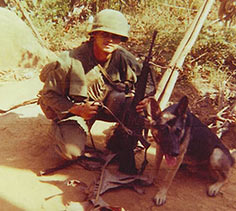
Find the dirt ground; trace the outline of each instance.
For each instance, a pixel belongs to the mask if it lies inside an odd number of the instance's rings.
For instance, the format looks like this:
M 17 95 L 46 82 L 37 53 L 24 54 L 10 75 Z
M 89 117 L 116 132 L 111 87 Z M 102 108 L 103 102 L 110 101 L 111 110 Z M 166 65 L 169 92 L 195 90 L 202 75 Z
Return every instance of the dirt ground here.
M 87 197 L 80 189 L 65 185 L 68 180 L 76 179 L 88 185 L 92 183 L 99 175 L 99 171 L 90 171 L 86 170 L 80 166 L 74 165 L 48 176 L 38 176 L 39 171 L 62 163 L 61 159 L 54 151 L 54 143 L 47 135 L 47 130 L 50 123 L 44 116 L 38 105 L 34 104 L 15 109 L 5 114 L 0 114 L 0 211 L 37 211 L 44 210 L 48 211 L 77 210 L 86 210 L 82 203 Z M 231 211 L 236 210 L 236 168 L 234 167 L 228 182 L 222 189 L 218 196 L 211 198 L 206 195 L 206 189 L 211 181 L 204 171 L 197 173 L 192 173 L 183 168 L 179 170 L 168 193 L 166 204 L 158 208 L 153 204 L 152 199 L 158 188 L 161 178 L 157 180 L 157 184 L 143 188 L 146 193 L 140 194 L 131 189 L 127 188 L 112 190 L 103 195 L 103 199 L 108 203 L 114 206 L 122 207 L 126 210 L 131 211 L 190 211 L 194 210 L 203 211 Z M 0 109 L 6 109 L 16 104 L 35 97 L 37 92 L 42 86 L 37 78 L 21 82 L 5 83 L 0 84 Z M 104 135 L 103 130 L 107 129 L 110 125 L 97 122 L 92 130 L 96 145 L 102 148 Z M 155 171 L 154 159 L 155 151 L 153 142 L 151 147 L 148 152 L 148 159 L 149 163 L 144 173 L 146 175 L 154 175 Z M 232 148 L 236 148 L 236 142 L 235 138 L 236 130 L 232 127 L 228 133 L 224 136 L 224 141 Z M 71 206 L 68 210 L 66 206 L 72 203 L 77 206 Z M 137 160 L 138 165 L 140 162 L 140 156 Z M 118 168 L 114 165 L 109 168 Z

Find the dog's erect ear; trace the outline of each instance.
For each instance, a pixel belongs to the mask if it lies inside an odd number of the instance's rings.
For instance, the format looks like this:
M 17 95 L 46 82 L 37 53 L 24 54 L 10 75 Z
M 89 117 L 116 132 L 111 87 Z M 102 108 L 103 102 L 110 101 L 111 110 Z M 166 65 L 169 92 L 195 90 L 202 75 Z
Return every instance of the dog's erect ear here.
M 161 111 L 161 110 L 157 102 L 154 98 L 150 98 L 150 104 L 151 116 L 153 119 L 157 118 Z
M 181 116 L 185 114 L 187 110 L 188 104 L 188 100 L 187 96 L 183 96 L 185 97 L 182 97 L 177 106 L 174 113 L 175 113 L 176 116 Z

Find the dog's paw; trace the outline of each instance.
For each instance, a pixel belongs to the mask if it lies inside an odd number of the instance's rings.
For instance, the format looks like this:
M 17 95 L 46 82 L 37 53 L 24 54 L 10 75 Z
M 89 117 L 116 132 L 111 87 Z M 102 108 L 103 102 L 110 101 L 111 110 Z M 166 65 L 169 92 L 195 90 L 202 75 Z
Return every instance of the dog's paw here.
M 166 194 L 158 192 L 153 199 L 154 203 L 158 206 L 159 206 L 163 205 L 166 201 Z
M 213 197 L 217 195 L 220 190 L 220 188 L 221 188 L 223 184 L 221 183 L 213 183 L 215 184 L 210 185 L 207 192 L 208 196 Z

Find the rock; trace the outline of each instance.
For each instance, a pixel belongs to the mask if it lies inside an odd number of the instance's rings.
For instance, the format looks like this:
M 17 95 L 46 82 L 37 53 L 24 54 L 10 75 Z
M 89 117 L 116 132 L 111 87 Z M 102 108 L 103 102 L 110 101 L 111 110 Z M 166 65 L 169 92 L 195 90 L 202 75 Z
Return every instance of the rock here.
M 15 13 L 5 8 L 0 8 L 0 47 L 1 45 L 0 52 L 0 70 L 5 70 L 7 69 L 20 67 L 23 68 L 40 68 L 54 58 L 54 53 L 47 49 L 41 46 L 36 38 L 33 33 L 30 27 L 26 25 L 26 23 L 19 18 Z
M 0 105 L 0 109 L 4 110 L 8 110 L 10 108 L 14 106 L 22 103 L 29 100 L 36 98 L 39 91 L 43 86 L 43 84 L 39 79 L 38 77 L 35 77 L 31 79 L 18 82 L 17 81 L 13 82 L 4 83 L 0 83 L 0 96 L 1 100 Z

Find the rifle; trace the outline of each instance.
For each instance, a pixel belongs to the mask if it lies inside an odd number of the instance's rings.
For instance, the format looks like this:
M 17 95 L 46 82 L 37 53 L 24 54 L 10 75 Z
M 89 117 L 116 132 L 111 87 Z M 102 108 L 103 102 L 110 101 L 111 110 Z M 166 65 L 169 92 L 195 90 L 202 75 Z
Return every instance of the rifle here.
M 129 133 L 123 129 L 125 127 L 120 127 L 114 132 L 114 136 L 112 136 L 107 144 L 107 148 L 116 153 L 118 153 L 119 166 L 119 170 L 124 173 L 129 174 L 136 174 L 137 171 L 134 154 L 134 149 L 137 145 L 137 142 L 140 141 L 145 149 L 145 159 L 142 165 L 140 172 L 142 173 L 147 163 L 146 156 L 146 152 L 150 145 L 150 144 L 142 135 L 144 127 L 144 118 L 139 115 L 136 111 L 136 107 L 141 100 L 144 99 L 148 77 L 148 75 L 150 72 L 149 62 L 151 58 L 152 50 L 157 33 L 157 31 L 154 31 L 150 48 L 148 54 L 143 63 L 143 64 L 140 76 L 139 76 L 136 84 L 135 93 L 134 97 L 129 108 L 127 108 L 123 115 L 124 117 L 122 121 L 124 126 L 129 129 Z

